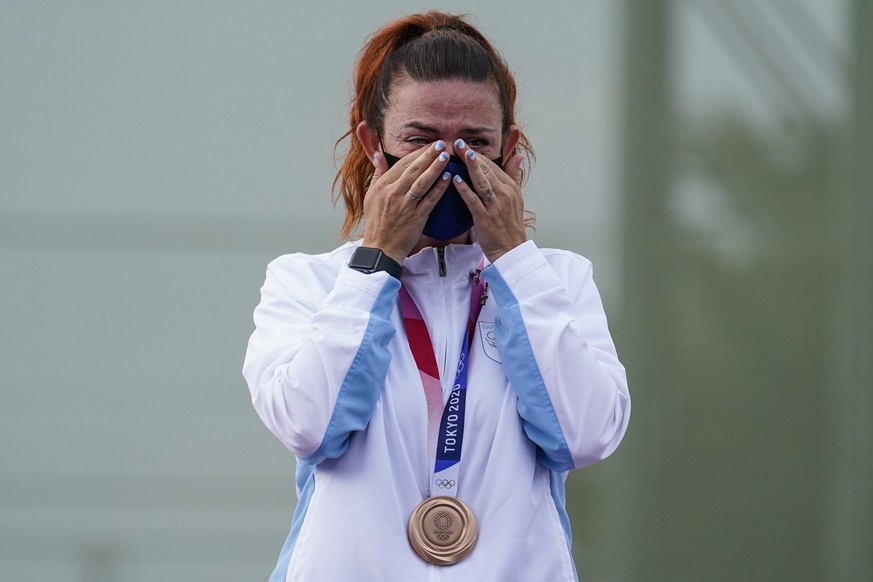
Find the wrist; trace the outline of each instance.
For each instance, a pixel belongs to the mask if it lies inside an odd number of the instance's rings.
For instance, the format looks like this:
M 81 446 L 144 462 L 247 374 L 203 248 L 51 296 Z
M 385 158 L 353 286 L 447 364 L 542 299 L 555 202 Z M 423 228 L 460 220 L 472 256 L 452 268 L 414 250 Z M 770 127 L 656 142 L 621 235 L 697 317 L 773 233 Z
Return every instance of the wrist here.
M 495 249 L 483 249 L 483 252 L 491 263 L 495 262 L 504 255 L 520 246 L 526 242 L 528 238 L 524 237 L 525 238 L 517 240 L 515 244 L 503 246 Z
M 363 239 L 361 248 L 372 248 L 380 250 L 385 255 L 401 265 L 407 256 L 406 252 L 394 248 L 389 244 L 381 244 L 377 241 L 372 241 L 365 238 Z

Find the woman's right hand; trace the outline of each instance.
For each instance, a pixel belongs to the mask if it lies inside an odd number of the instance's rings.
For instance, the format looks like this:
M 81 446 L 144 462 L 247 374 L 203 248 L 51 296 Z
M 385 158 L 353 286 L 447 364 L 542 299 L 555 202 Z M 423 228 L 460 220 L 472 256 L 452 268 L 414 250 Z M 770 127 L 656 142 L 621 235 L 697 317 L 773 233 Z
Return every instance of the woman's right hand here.
M 364 246 L 377 248 L 400 264 L 418 242 L 431 211 L 447 189 L 450 176 L 445 170 L 449 157 L 445 150 L 445 143 L 440 140 L 407 155 L 390 168 L 386 159 L 380 152 L 373 155 L 375 170 L 364 200 L 364 212 L 365 224 L 363 242 Z

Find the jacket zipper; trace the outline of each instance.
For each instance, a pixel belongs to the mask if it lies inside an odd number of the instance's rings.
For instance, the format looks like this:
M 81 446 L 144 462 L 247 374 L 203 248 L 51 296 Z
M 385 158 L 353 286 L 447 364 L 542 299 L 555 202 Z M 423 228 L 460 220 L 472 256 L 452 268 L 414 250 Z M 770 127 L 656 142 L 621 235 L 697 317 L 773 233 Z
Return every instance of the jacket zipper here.
M 437 247 L 440 282 L 440 291 L 443 298 L 444 306 L 444 320 L 446 324 L 445 334 L 441 348 L 442 354 L 442 359 L 440 371 L 441 383 L 445 379 L 450 372 L 450 368 L 448 348 L 449 343 L 448 339 L 452 331 L 452 303 L 449 291 L 446 286 L 447 268 L 445 247 Z

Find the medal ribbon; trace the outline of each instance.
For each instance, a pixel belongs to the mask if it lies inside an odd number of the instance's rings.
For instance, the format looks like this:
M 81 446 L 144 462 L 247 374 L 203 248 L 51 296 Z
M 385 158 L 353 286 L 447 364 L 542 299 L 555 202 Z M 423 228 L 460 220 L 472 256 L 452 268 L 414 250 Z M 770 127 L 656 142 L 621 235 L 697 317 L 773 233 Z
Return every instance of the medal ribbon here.
M 428 411 L 428 438 L 429 450 L 436 450 L 433 475 L 430 485 L 431 495 L 456 495 L 464 430 L 469 349 L 472 343 L 476 324 L 482 306 L 487 298 L 486 289 L 479 276 L 481 266 L 473 274 L 469 316 L 456 372 L 455 382 L 448 399 L 444 406 L 438 368 L 430 336 L 420 311 L 405 288 L 400 288 L 399 303 L 410 348 L 417 365 L 424 390 Z

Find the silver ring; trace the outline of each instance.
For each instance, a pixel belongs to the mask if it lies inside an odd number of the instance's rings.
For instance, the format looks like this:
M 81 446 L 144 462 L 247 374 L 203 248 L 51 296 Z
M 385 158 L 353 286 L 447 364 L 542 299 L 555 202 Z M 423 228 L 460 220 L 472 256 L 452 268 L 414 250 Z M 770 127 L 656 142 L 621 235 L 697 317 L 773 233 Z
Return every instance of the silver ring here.
M 493 196 L 493 192 L 489 190 L 489 191 L 484 192 L 481 197 L 483 203 L 490 201 Z
M 421 195 L 416 194 L 410 190 L 409 189 L 408 194 L 415 202 L 419 202 L 424 198 L 425 194 L 421 194 Z

